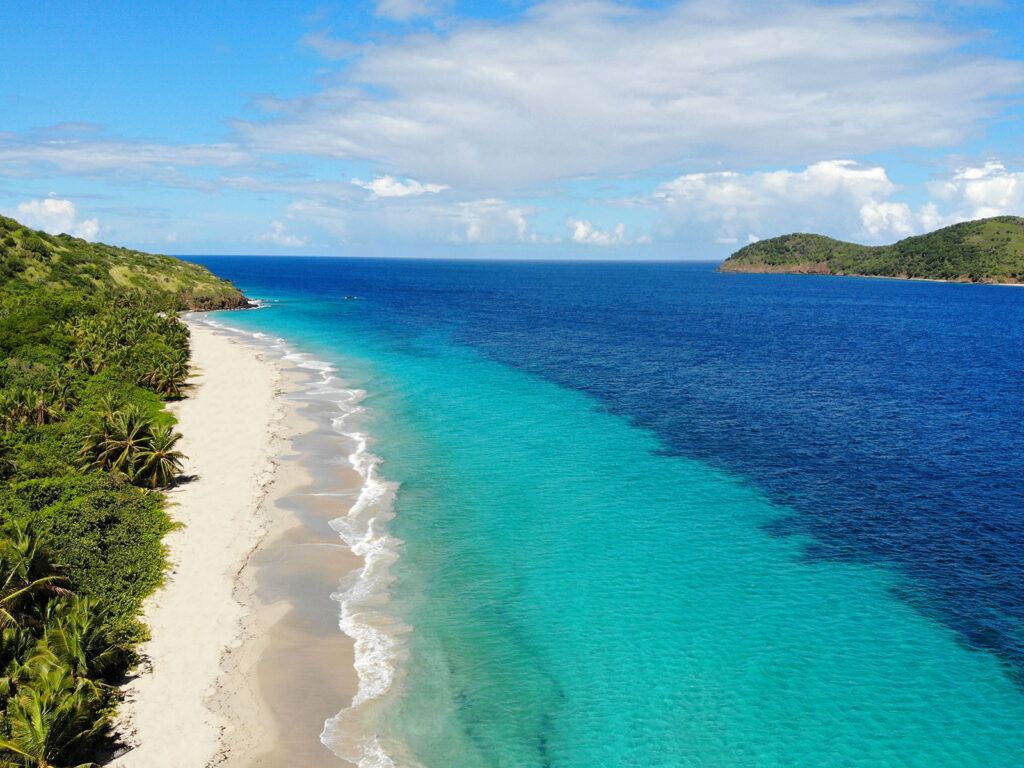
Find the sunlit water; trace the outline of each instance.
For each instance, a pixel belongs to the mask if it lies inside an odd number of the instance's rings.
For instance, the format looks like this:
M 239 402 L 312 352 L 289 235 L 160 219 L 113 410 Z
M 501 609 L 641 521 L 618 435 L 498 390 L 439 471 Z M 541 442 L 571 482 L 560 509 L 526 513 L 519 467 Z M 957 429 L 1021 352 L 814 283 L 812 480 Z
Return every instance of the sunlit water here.
M 715 275 L 707 265 L 462 264 L 388 261 L 209 258 L 203 262 L 271 305 L 265 310 L 221 316 L 222 321 L 277 336 L 336 368 L 346 387 L 366 391 L 357 422 L 342 425 L 371 440 L 359 461 L 378 459 L 359 521 L 337 523 L 340 532 L 375 556 L 374 572 L 338 585 L 342 629 L 363 632 L 364 696 L 359 707 L 326 724 L 325 742 L 369 765 L 476 766 L 1020 766 L 1024 752 L 1024 693 L 1017 684 L 1022 666 L 1024 504 L 1020 495 L 1024 290 L 807 277 Z

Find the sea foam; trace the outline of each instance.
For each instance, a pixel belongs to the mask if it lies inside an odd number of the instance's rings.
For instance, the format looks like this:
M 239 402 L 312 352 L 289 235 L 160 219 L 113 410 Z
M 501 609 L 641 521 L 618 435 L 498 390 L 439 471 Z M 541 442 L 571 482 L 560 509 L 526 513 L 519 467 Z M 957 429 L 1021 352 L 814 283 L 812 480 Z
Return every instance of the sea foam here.
M 390 570 L 399 557 L 400 540 L 388 534 L 387 523 L 394 515 L 394 500 L 400 484 L 383 479 L 378 470 L 382 459 L 368 450 L 373 438 L 358 426 L 368 415 L 361 403 L 367 392 L 343 385 L 333 365 L 289 346 L 285 339 L 233 327 L 204 315 L 194 314 L 190 319 L 222 332 L 244 338 L 298 369 L 310 372 L 312 378 L 293 398 L 308 402 L 318 402 L 336 411 L 330 421 L 333 431 L 339 438 L 339 463 L 349 464 L 364 480 L 348 513 L 329 522 L 331 527 L 350 550 L 364 560 L 364 566 L 340 578 L 337 590 L 329 596 L 339 604 L 339 629 L 354 640 L 354 664 L 359 684 L 351 705 L 325 721 L 320 738 L 322 743 L 338 756 L 363 768 L 393 768 L 396 764 L 375 729 L 387 694 L 394 690 L 406 653 L 402 638 L 411 628 L 387 614 L 388 592 L 394 578 Z M 352 492 L 322 491 L 312 495 L 350 497 Z

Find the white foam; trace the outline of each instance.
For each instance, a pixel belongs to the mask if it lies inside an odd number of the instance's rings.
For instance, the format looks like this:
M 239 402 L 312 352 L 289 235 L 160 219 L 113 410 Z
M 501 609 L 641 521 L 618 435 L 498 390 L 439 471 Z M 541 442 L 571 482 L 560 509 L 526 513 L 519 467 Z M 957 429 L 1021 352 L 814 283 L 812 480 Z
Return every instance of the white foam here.
M 337 755 L 364 768 L 395 768 L 396 764 L 375 731 L 377 713 L 384 697 L 394 686 L 406 655 L 402 638 L 411 628 L 383 612 L 394 577 L 390 569 L 398 559 L 401 541 L 389 534 L 386 523 L 394 516 L 394 502 L 399 484 L 382 479 L 377 471 L 382 459 L 369 451 L 370 436 L 355 427 L 368 413 L 359 403 L 368 395 L 364 390 L 348 387 L 337 377 L 334 365 L 290 347 L 284 338 L 275 338 L 271 344 L 268 334 L 241 330 L 202 315 L 191 318 L 215 329 L 251 339 L 297 367 L 319 375 L 297 396 L 304 400 L 320 400 L 337 408 L 338 413 L 330 419 L 334 433 L 354 447 L 345 461 L 363 477 L 363 483 L 347 515 L 331 520 L 331 527 L 350 550 L 365 561 L 363 567 L 345 576 L 331 597 L 340 604 L 339 629 L 353 639 L 358 687 L 351 706 L 325 722 L 320 740 Z M 325 496 L 353 494 L 349 491 L 314 493 Z

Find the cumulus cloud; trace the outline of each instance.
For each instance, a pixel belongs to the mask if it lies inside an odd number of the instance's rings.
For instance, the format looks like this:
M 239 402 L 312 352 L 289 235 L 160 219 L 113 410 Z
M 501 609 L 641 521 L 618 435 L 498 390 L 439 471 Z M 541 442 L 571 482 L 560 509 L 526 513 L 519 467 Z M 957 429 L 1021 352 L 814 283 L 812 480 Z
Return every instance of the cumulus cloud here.
M 54 235 L 64 233 L 87 240 L 95 240 L 100 230 L 97 218 L 79 220 L 77 208 L 71 200 L 48 198 L 20 203 L 11 215 L 30 228 L 42 230 Z
M 935 203 L 931 202 L 920 207 L 917 211 L 913 211 L 910 206 L 904 203 L 880 202 L 873 201 L 864 204 L 860 210 L 862 231 L 872 239 L 884 239 L 894 237 L 906 237 L 935 229 L 952 222 L 941 216 Z
M 612 232 L 603 231 L 593 226 L 590 221 L 570 218 L 566 223 L 571 232 L 571 238 L 573 242 L 585 244 L 600 245 L 613 245 L 625 243 L 625 225 L 619 222 Z
M 268 242 L 285 247 L 293 248 L 307 245 L 309 241 L 309 237 L 305 236 L 297 236 L 286 233 L 285 226 L 282 222 L 276 220 L 271 222 L 271 230 L 257 238 L 258 240 Z
M 717 228 L 717 243 L 737 244 L 741 236 L 756 237 L 755 232 L 770 236 L 793 230 L 826 231 L 878 240 L 917 233 L 935 227 L 942 221 L 934 204 L 927 205 L 915 212 L 908 205 L 887 200 L 898 190 L 881 166 L 863 166 L 848 160 L 818 162 L 800 171 L 784 170 L 747 173 L 727 172 L 687 174 L 658 186 L 646 203 L 662 210 L 675 222 L 709 224 Z
M 379 162 L 401 174 L 494 193 L 526 184 L 671 167 L 701 167 L 726 157 L 738 167 L 770 167 L 907 147 L 951 146 L 979 132 L 982 122 L 1005 109 L 998 96 L 1016 93 L 1024 82 L 1024 64 L 967 52 L 963 35 L 913 18 L 917 5 L 869 2 L 817 3 L 795 0 L 767 4 L 748 0 L 696 0 L 653 9 L 608 2 L 540 2 L 512 22 L 455 21 L 440 33 L 419 32 L 386 39 L 340 70 L 317 95 L 264 101 L 272 119 L 234 123 L 244 139 L 263 151 Z
M 434 214 L 451 220 L 457 229 L 450 234 L 451 241 L 473 243 L 507 241 L 517 241 L 521 242 L 536 241 L 536 237 L 530 234 L 527 217 L 532 212 L 528 208 L 510 205 L 501 199 L 491 199 L 462 202 L 447 210 L 439 208 L 432 209 Z
M 928 184 L 932 196 L 949 203 L 955 210 L 957 218 L 969 219 L 1011 214 L 1024 216 L 1024 172 L 1011 170 L 998 160 L 992 160 L 980 166 L 959 168 L 949 179 Z
M 357 178 L 352 179 L 352 184 L 371 191 L 374 197 L 397 197 L 414 196 L 431 193 L 435 194 L 447 190 L 448 186 L 433 184 L 426 184 L 410 179 L 403 183 L 391 176 L 382 176 L 375 179 L 371 182 L 364 182 Z

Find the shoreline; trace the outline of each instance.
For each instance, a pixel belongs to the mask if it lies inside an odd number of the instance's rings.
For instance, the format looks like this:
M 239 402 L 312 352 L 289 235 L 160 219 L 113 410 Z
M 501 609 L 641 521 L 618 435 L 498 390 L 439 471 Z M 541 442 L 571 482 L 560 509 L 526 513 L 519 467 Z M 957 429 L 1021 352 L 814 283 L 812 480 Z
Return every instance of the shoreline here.
M 1010 282 L 959 280 L 949 280 L 934 278 L 882 275 L 852 274 L 838 273 L 808 270 L 760 268 L 742 269 L 722 269 L 721 266 L 714 271 L 719 274 L 759 274 L 809 276 L 840 277 L 887 280 L 906 282 L 917 282 L 962 285 L 993 286 L 1024 287 L 1024 281 Z
M 358 684 L 353 661 L 353 641 L 338 628 L 338 604 L 329 598 L 341 577 L 362 563 L 326 524 L 339 513 L 336 507 L 323 510 L 319 536 L 288 501 L 314 481 L 294 450 L 294 441 L 317 430 L 315 422 L 302 414 L 304 403 L 292 398 L 310 386 L 309 373 L 238 335 L 193 318 L 185 320 L 192 334 L 193 387 L 187 398 L 171 405 L 181 431 L 187 481 L 168 493 L 168 513 L 179 526 L 164 537 L 169 559 L 166 583 L 146 600 L 143 617 L 152 637 L 139 649 L 144 661 L 128 684 L 116 721 L 116 731 L 127 748 L 106 764 L 116 768 L 200 768 L 204 766 L 276 766 L 283 756 L 310 766 L 346 766 L 316 738 L 325 720 L 349 704 Z M 334 660 L 328 674 L 317 664 L 305 664 L 309 681 L 279 674 L 280 666 L 301 647 L 304 656 L 314 634 L 320 643 L 312 652 Z M 325 716 L 306 724 L 296 710 L 313 700 L 307 686 L 319 682 L 326 686 L 319 698 L 333 700 Z M 339 473 L 355 498 L 363 479 L 349 467 Z M 261 574 L 274 568 L 294 589 L 277 590 Z M 297 720 L 307 726 L 300 743 L 294 743 Z M 307 590 L 314 573 L 324 589 Z M 307 755 L 302 745 L 314 731 Z M 304 665 L 287 665 L 294 674 Z

